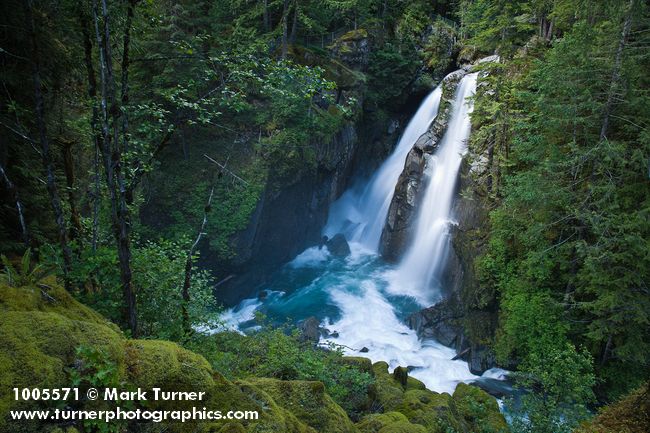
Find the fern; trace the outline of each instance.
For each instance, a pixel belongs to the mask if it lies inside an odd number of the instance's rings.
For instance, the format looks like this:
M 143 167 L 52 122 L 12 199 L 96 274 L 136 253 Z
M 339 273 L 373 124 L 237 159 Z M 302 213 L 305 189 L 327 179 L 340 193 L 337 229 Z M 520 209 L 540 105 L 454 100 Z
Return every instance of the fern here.
M 20 267 L 17 269 L 9 260 L 5 255 L 0 256 L 4 268 L 0 274 L 0 278 L 6 282 L 10 286 L 15 287 L 19 287 L 38 284 L 43 279 L 48 276 L 53 272 L 52 268 L 38 264 L 32 267 L 31 260 L 31 249 L 28 248 L 23 255 L 20 262 Z

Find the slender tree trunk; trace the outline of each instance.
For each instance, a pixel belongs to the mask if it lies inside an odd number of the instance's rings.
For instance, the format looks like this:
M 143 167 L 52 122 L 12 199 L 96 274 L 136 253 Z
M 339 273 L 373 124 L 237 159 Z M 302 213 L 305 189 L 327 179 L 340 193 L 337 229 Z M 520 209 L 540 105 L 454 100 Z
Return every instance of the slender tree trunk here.
M 129 56 L 130 46 L 130 35 L 134 14 L 134 8 L 137 0 L 128 0 L 127 15 L 123 39 L 122 65 L 122 72 L 121 103 L 122 107 L 127 107 L 129 100 L 128 72 L 130 60 Z M 128 152 L 128 116 L 126 110 L 122 110 L 121 116 L 122 120 L 123 152 Z
M 12 199 L 15 203 L 19 221 L 23 241 L 28 249 L 30 245 L 30 238 L 25 219 L 24 214 L 24 209 L 21 201 L 19 195 L 18 191 L 14 183 L 9 178 L 3 165 L 0 162 L 0 176 L 3 180 L 7 189 L 11 195 Z
M 186 336 L 191 335 L 192 331 L 190 319 L 188 311 L 188 306 L 191 300 L 190 292 L 192 268 L 193 265 L 192 258 L 198 246 L 200 241 L 205 234 L 204 230 L 208 220 L 208 215 L 211 210 L 211 206 L 214 190 L 214 185 L 211 189 L 207 203 L 204 209 L 204 216 L 195 241 L 191 246 L 187 254 L 185 269 L 185 276 L 182 291 L 183 304 L 182 305 L 182 311 L 183 329 Z
M 284 0 L 283 12 L 282 21 L 282 39 L 281 58 L 286 59 L 288 51 L 288 43 L 287 39 L 288 29 L 288 18 L 289 12 L 288 10 L 289 0 Z
M 27 0 L 25 4 L 25 10 L 32 51 L 31 55 L 32 71 L 32 75 L 34 90 L 35 107 L 36 121 L 39 132 L 39 139 L 43 166 L 46 172 L 46 185 L 52 207 L 54 212 L 56 224 L 58 228 L 58 236 L 63 256 L 64 283 L 67 290 L 71 290 L 71 284 L 69 278 L 69 274 L 72 264 L 72 254 L 68 244 L 68 236 L 65 222 L 63 209 L 56 182 L 54 170 L 47 133 L 43 96 L 41 90 L 40 65 L 35 25 L 33 16 L 32 1 Z
M 635 8 L 635 0 L 630 0 L 619 40 L 615 58 L 614 66 L 611 77 L 607 100 L 605 105 L 602 124 L 600 134 L 600 142 L 606 140 L 609 127 L 610 118 L 614 103 L 614 101 L 621 76 L 621 73 L 623 54 L 625 47 L 631 28 L 633 12 Z
M 263 20 L 264 28 L 265 32 L 269 32 L 271 28 L 269 16 L 268 4 L 268 0 L 263 0 L 264 7 L 263 12 Z
M 101 133 L 98 128 L 99 116 L 97 101 L 97 85 L 92 56 L 92 40 L 89 29 L 90 25 L 87 17 L 83 11 L 80 11 L 80 23 L 82 31 L 84 46 L 84 56 L 87 75 L 89 100 L 92 105 L 92 114 L 90 124 L 94 150 L 94 189 L 92 194 L 93 208 L 92 241 L 91 240 L 92 251 L 95 252 L 97 248 L 99 219 L 99 212 L 101 199 L 100 178 L 100 147 Z
M 294 10 L 293 17 L 292 28 L 290 36 L 290 42 L 291 44 L 295 44 L 296 39 L 297 35 L 298 23 L 299 9 L 298 0 L 294 0 Z
M 102 96 L 101 100 L 102 116 L 102 152 L 111 206 L 111 213 L 114 235 L 116 239 L 122 289 L 124 301 L 124 319 L 135 338 L 138 334 L 136 304 L 136 297 L 132 287 L 131 257 L 130 242 L 130 217 L 126 199 L 126 189 L 121 164 L 121 148 L 119 140 L 119 131 L 121 110 L 117 103 L 115 83 L 112 65 L 109 16 L 106 0 L 102 0 L 103 30 L 100 34 L 97 5 L 93 2 L 93 12 L 97 41 L 100 48 L 100 69 Z
M 63 152 L 64 172 L 65 172 L 69 206 L 70 208 L 70 224 L 69 239 L 72 241 L 76 240 L 80 250 L 82 246 L 82 240 L 81 235 L 82 231 L 81 220 L 77 205 L 75 190 L 74 160 L 72 153 L 73 142 L 67 142 L 63 144 Z

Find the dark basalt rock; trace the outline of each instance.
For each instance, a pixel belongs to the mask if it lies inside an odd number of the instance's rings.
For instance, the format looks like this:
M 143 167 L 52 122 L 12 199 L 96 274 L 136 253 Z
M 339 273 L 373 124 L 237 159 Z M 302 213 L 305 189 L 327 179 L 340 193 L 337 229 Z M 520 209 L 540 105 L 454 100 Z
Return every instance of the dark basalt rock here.
M 320 326 L 320 321 L 316 317 L 312 316 L 300 322 L 298 326 L 300 333 L 300 337 L 299 337 L 301 341 L 310 342 L 317 344 L 322 335 L 326 337 L 329 333 L 326 329 Z
M 344 235 L 339 233 L 332 238 L 328 240 L 325 244 L 331 254 L 337 257 L 347 257 L 351 252 L 349 245 Z

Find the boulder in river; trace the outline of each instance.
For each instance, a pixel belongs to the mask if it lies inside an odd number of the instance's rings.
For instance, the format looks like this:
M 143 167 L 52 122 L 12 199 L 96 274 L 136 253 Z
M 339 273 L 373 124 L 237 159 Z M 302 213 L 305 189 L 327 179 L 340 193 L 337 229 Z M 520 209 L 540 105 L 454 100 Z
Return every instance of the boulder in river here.
M 317 344 L 320 339 L 321 335 L 327 334 L 326 330 L 320 326 L 320 321 L 316 317 L 312 316 L 304 320 L 299 323 L 300 339 L 306 342 L 311 342 Z
M 351 252 L 349 245 L 343 234 L 339 233 L 325 243 L 329 251 L 333 256 L 340 257 L 347 257 Z

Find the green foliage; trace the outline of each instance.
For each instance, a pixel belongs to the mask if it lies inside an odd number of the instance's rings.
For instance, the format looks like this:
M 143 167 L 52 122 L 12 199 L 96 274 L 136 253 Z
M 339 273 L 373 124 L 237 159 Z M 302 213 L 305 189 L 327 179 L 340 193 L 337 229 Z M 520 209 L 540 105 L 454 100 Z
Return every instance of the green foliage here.
M 634 2 L 590 3 L 590 11 L 578 10 L 570 18 L 566 11 L 578 6 L 572 2 L 556 2 L 554 8 L 533 9 L 534 2 L 517 2 L 511 6 L 538 18 L 554 19 L 566 32 L 549 46 L 530 40 L 521 50 L 522 42 L 534 35 L 529 29 L 508 27 L 504 40 L 490 39 L 494 34 L 476 32 L 474 41 L 484 48 L 506 43 L 508 58 L 504 63 L 484 66 L 487 75 L 480 80 L 473 122 L 476 128 L 470 145 L 478 155 L 487 156 L 486 168 L 475 173 L 492 205 L 488 250 L 479 260 L 479 272 L 482 283 L 496 288 L 502 310 L 496 348 L 501 360 L 517 361 L 523 385 L 532 392 L 526 396 L 521 431 L 542 432 L 567 431 L 586 415 L 585 406 L 592 401 L 591 388 L 605 401 L 645 381 L 646 374 L 627 375 L 627 371 L 647 371 L 650 308 L 644 282 L 648 277 L 647 247 L 650 234 L 646 221 L 650 202 L 647 186 L 648 137 L 644 127 L 650 117 L 647 82 L 638 72 L 647 68 L 647 57 L 637 53 L 646 36 L 623 41 L 620 64 L 615 60 L 625 22 L 633 11 L 632 33 L 648 27 L 647 9 Z M 480 1 L 469 8 L 483 8 L 481 17 L 496 11 L 498 2 Z M 503 7 L 498 13 L 517 14 Z
M 327 351 L 313 346 L 311 343 L 301 342 L 296 331 L 278 328 L 265 328 L 250 335 L 244 336 L 231 332 L 220 333 L 215 336 L 220 352 L 208 357 L 213 359 L 214 368 L 231 378 L 243 378 L 251 376 L 278 378 L 284 380 L 306 380 L 319 381 L 324 384 L 328 394 L 350 414 L 363 405 L 372 379 L 368 373 L 345 361 L 339 348 L 332 346 Z
M 371 53 L 369 71 L 368 70 L 370 86 L 369 93 L 370 100 L 381 106 L 401 96 L 404 90 L 403 86 L 410 80 L 418 66 L 418 60 L 417 53 L 414 48 L 403 48 L 396 44 L 388 41 L 383 47 Z
M 75 366 L 68 370 L 70 378 L 70 385 L 81 389 L 83 394 L 88 388 L 96 388 L 101 392 L 106 388 L 111 388 L 124 389 L 125 384 L 122 380 L 120 372 L 117 365 L 104 350 L 98 347 L 85 345 L 79 345 L 75 351 Z M 126 420 L 118 420 L 115 422 L 108 423 L 98 420 L 85 419 L 83 422 L 84 429 L 91 432 L 110 433 L 116 433 L 124 431 L 127 424 Z M 125 409 L 133 409 L 133 402 L 129 401 L 119 401 L 115 403 L 108 403 L 104 402 L 104 404 L 118 404 Z
M 521 397 L 521 402 L 517 405 L 511 402 L 510 409 L 513 416 L 513 427 L 517 432 L 552 433 L 570 433 L 582 421 L 590 415 L 588 407 L 594 400 L 592 389 L 596 381 L 592 372 L 591 357 L 587 351 L 578 351 L 569 343 L 564 347 L 547 348 L 542 352 L 536 351 L 530 355 L 522 369 L 525 373 L 515 375 L 516 382 L 523 388 L 531 390 Z
M 32 285 L 36 284 L 53 272 L 53 268 L 38 264 L 32 267 L 31 264 L 31 250 L 29 247 L 24 253 L 20 262 L 20 267 L 17 269 L 5 255 L 0 256 L 4 269 L 0 274 L 0 278 L 7 284 L 14 287 L 19 287 Z
M 187 247 L 180 243 L 161 240 L 157 242 L 146 241 L 132 249 L 133 285 L 136 290 L 138 310 L 138 318 L 143 336 L 180 341 L 185 337 L 183 327 L 181 311 L 184 303 L 181 291 L 187 254 Z M 83 251 L 70 276 L 77 286 L 83 288 L 78 295 L 81 300 L 117 323 L 121 321 L 121 289 L 116 253 L 111 247 L 100 247 L 94 253 L 90 250 Z M 207 272 L 194 269 L 192 276 L 192 282 L 190 290 L 190 302 L 187 307 L 191 324 L 196 327 L 204 324 L 217 310 L 212 292 L 211 279 Z
M 75 352 L 79 365 L 69 370 L 73 386 L 100 387 L 104 388 L 109 387 L 118 387 L 120 384 L 120 375 L 117 366 L 102 349 L 90 346 L 81 345 L 77 347 Z

